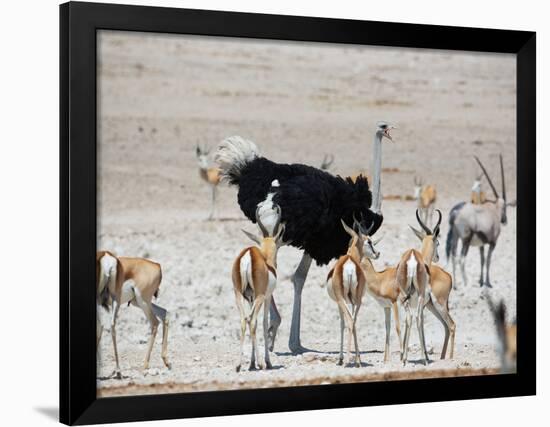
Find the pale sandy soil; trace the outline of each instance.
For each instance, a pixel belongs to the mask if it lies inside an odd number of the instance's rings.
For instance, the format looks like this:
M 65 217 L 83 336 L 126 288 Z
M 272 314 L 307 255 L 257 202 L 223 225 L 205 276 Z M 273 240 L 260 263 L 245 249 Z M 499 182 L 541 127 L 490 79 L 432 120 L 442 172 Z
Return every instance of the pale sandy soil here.
M 107 379 L 114 367 L 110 335 L 105 333 L 99 350 L 98 385 L 101 395 L 147 393 L 152 383 L 154 392 L 190 391 L 408 378 L 436 374 L 446 369 L 450 375 L 493 372 L 498 367 L 493 321 L 477 283 L 480 256 L 473 247 L 466 264 L 471 284 L 465 289 L 460 280 L 451 295 L 450 308 L 457 325 L 455 360 L 438 361 L 443 337 L 442 327 L 430 313 L 426 314 L 427 341 L 434 353 L 427 369 L 419 362 L 418 339 L 413 330 L 411 361 L 404 369 L 398 361 L 398 341 L 392 328 L 392 362 L 383 364 L 384 327 L 382 309 L 366 295 L 358 326 L 363 368 L 336 367 L 339 335 L 338 312 L 322 286 L 329 267 L 312 266 L 303 295 L 302 344 L 314 351 L 295 357 L 287 349 L 293 290 L 289 277 L 301 257 L 299 250 L 285 247 L 279 252 L 279 282 L 275 294 L 283 319 L 272 360 L 275 370 L 236 373 L 239 322 L 230 279 L 231 261 L 248 242 L 240 228 L 255 229 L 238 209 L 235 188 L 220 187 L 217 220 L 207 221 L 210 190 L 200 181 L 193 147 L 198 142 L 213 147 L 226 136 L 237 134 L 255 141 L 265 156 L 279 162 L 301 162 L 318 166 L 325 152 L 336 155 L 332 173 L 346 175 L 369 169 L 374 124 L 379 120 L 391 121 L 400 128 L 394 132 L 395 143 L 383 146 L 383 167 L 382 190 L 385 195 L 410 196 L 415 174 L 438 186 L 438 207 L 444 211 L 443 237 L 447 231 L 447 212 L 456 202 L 467 198 L 477 170 L 471 155 L 476 154 L 484 160 L 500 189 L 497 154 L 504 155 L 509 200 L 515 199 L 515 61 L 514 56 L 324 45 L 314 45 L 115 33 L 103 33 L 99 39 L 99 189 L 98 248 L 111 250 L 120 255 L 148 257 L 162 264 L 163 278 L 158 304 L 170 311 L 169 353 L 173 366 L 169 371 L 161 365 L 159 333 L 147 375 L 140 372 L 149 330 L 143 313 L 134 307 L 122 308 L 117 328 L 123 380 Z M 378 268 L 395 263 L 405 248 L 418 245 L 406 224 L 414 224 L 414 201 L 386 200 L 383 205 L 384 221 Z M 515 314 L 516 208 L 511 208 L 494 254 L 492 273 L 494 298 L 505 298 L 511 317 Z

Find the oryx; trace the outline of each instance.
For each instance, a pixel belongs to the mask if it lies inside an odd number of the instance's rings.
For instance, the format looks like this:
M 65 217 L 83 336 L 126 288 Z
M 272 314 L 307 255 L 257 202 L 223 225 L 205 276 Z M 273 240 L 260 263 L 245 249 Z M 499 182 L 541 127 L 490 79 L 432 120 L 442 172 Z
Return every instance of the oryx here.
M 507 208 L 503 162 L 502 155 L 500 155 L 500 161 L 502 188 L 502 195 L 498 193 L 481 161 L 475 155 L 474 157 L 481 168 L 495 196 L 496 201 L 486 201 L 482 204 L 466 203 L 462 202 L 454 207 L 449 216 L 449 232 L 447 238 L 447 258 L 451 254 L 453 265 L 453 280 L 456 285 L 456 252 L 459 238 L 462 242 L 462 246 L 459 263 L 461 268 L 464 285 L 468 285 L 465 270 L 465 258 L 471 245 L 479 247 L 480 253 L 481 266 L 479 284 L 491 287 L 489 272 L 492 254 L 501 231 L 501 224 L 506 225 L 507 221 L 506 206 Z M 485 245 L 488 245 L 487 259 L 485 261 Z M 485 281 L 483 275 L 484 264 L 486 268 Z

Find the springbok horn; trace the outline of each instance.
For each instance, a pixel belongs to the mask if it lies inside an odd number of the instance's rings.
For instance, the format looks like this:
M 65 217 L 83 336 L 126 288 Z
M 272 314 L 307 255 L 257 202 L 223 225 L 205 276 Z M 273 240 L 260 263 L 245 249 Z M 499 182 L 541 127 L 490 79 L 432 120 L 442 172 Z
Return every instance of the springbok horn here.
M 439 229 L 442 219 L 442 214 L 440 210 L 438 209 L 436 209 L 437 214 L 438 212 L 439 217 L 438 221 L 433 231 L 433 235 L 437 235 L 439 233 Z
M 495 187 L 492 182 L 485 168 L 477 156 L 474 156 L 475 159 L 481 168 L 496 198 L 498 199 L 499 197 Z
M 345 231 L 352 237 L 358 237 L 356 232 L 345 223 L 343 219 L 341 219 L 341 222 Z
M 277 219 L 275 224 L 273 228 L 273 234 L 277 234 L 278 232 L 281 221 L 281 209 L 279 205 L 277 204 L 273 204 L 274 207 L 276 212 L 277 212 Z
M 353 214 L 353 230 L 357 232 L 361 232 L 363 235 L 363 229 L 360 222 L 356 219 L 355 212 Z
M 373 221 L 370 226 L 367 230 L 365 230 L 362 224 L 362 222 L 357 220 L 354 212 L 353 216 L 354 222 L 354 230 L 356 225 L 357 225 L 359 233 L 360 232 L 365 236 L 370 236 L 370 233 L 373 229 L 375 225 Z M 362 220 L 363 218 L 363 214 L 361 214 Z
M 506 194 L 505 179 L 503 165 L 503 159 L 502 154 L 499 155 L 500 159 L 501 174 L 502 186 L 502 197 L 505 202 L 506 202 Z
M 420 218 L 418 209 L 416 209 L 416 217 L 419 224 L 426 233 L 427 235 L 431 235 L 432 233 L 432 231 L 424 224 Z
M 269 234 L 266 229 L 264 225 L 262 223 L 259 217 L 259 207 L 257 207 L 256 212 L 256 221 L 261 231 L 264 238 L 269 236 Z
M 285 229 L 285 225 L 283 224 L 284 225 L 280 226 L 276 233 L 274 237 L 275 241 L 279 242 L 278 241 L 283 238 L 282 237 L 284 233 Z

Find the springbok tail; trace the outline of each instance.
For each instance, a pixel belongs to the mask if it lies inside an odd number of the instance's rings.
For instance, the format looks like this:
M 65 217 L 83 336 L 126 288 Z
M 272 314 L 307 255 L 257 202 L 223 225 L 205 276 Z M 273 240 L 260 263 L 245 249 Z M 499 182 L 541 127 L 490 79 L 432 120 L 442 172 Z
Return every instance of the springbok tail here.
M 100 303 L 101 306 L 108 311 L 110 306 L 110 296 L 108 287 L 104 287 L 101 291 L 99 295 L 99 299 Z
M 257 147 L 254 143 L 239 136 L 232 136 L 223 140 L 218 147 L 214 158 L 221 171 L 221 179 L 234 185 L 238 185 L 242 169 L 260 155 Z
M 407 295 L 406 299 L 408 299 L 412 294 L 415 288 L 415 282 L 417 275 L 417 271 L 418 263 L 412 251 L 410 257 L 406 263 L 407 281 Z
M 116 281 L 118 276 L 117 265 L 118 260 L 112 255 L 106 252 L 99 261 L 99 282 L 97 291 L 100 304 L 107 310 L 109 310 L 111 299 L 110 288 Z

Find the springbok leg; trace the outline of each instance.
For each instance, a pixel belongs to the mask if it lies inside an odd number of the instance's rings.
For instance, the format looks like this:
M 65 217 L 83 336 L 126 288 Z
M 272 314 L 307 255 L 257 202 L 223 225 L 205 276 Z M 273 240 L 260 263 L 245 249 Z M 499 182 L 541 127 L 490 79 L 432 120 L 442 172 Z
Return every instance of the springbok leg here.
M 385 327 L 386 331 L 385 344 L 384 359 L 384 363 L 388 362 L 389 358 L 390 350 L 390 341 L 391 319 L 391 308 L 389 307 L 384 307 L 385 321 Z
M 168 329 L 169 325 L 168 314 L 167 310 L 153 303 L 152 304 L 153 314 L 162 321 L 162 346 L 161 357 L 165 365 L 169 369 L 171 369 L 171 365 L 168 360 L 167 354 L 168 338 Z

